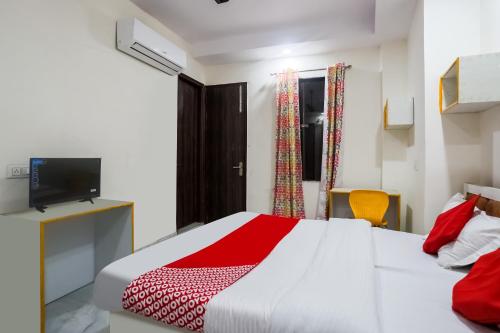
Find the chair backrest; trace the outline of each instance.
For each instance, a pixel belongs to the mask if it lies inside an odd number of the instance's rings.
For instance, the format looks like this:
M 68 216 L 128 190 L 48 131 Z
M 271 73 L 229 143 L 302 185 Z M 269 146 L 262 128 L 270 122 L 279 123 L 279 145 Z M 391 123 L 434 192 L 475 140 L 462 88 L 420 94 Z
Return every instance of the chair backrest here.
M 350 205 L 356 219 L 365 219 L 372 223 L 373 226 L 380 226 L 384 225 L 384 217 L 389 205 L 389 197 L 387 193 L 382 191 L 364 190 L 354 190 L 350 192 L 349 199 Z

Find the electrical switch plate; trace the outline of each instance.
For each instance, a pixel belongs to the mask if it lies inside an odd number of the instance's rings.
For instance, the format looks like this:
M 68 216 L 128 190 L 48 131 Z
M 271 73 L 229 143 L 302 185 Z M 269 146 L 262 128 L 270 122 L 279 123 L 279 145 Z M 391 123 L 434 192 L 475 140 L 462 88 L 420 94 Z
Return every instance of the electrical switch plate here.
M 20 164 L 13 164 L 7 166 L 7 177 L 8 179 L 27 178 L 29 177 L 29 167 L 28 165 Z

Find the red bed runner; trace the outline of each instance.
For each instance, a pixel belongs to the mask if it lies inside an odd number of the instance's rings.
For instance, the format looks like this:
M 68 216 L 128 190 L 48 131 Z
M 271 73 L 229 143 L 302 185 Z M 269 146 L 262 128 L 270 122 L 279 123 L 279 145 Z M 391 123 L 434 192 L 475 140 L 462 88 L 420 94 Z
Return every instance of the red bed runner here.
M 124 309 L 162 322 L 166 324 L 201 332 L 203 329 L 205 308 L 210 299 L 245 275 L 266 258 L 275 246 L 295 227 L 300 219 L 279 217 L 267 215 L 260 215 L 211 245 L 186 257 L 144 274 L 132 281 L 125 291 L 122 300 L 122 304 Z

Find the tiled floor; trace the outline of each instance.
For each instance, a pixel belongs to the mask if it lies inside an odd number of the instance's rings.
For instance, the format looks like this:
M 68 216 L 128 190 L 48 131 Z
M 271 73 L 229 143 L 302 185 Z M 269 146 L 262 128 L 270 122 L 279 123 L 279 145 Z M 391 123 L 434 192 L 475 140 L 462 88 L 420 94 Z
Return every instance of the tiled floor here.
M 178 230 L 177 234 L 181 234 L 194 229 L 200 227 L 204 225 L 202 222 L 195 222 L 191 224 Z
M 46 333 L 109 333 L 109 313 L 98 308 L 91 304 L 93 283 L 46 305 Z

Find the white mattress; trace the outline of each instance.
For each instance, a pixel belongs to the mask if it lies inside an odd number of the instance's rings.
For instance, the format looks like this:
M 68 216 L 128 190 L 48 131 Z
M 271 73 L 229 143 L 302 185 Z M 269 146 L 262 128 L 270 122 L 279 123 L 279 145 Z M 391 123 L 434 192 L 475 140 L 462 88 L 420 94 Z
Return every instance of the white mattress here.
M 466 271 L 447 270 L 437 265 L 436 257 L 425 254 L 422 250 L 423 236 L 375 228 L 374 233 L 376 276 L 379 285 L 377 296 L 380 308 L 381 323 L 383 332 L 403 332 L 407 333 L 434 332 L 495 332 L 485 327 L 475 324 L 459 316 L 451 309 L 452 301 L 451 297 L 453 285 L 466 275 Z
M 337 219 L 334 223 L 315 220 L 301 220 L 297 225 L 254 270 L 211 299 L 206 308 L 204 327 L 205 333 L 255 333 L 259 332 L 274 333 L 381 333 L 378 313 L 374 262 L 372 229 L 371 224 L 363 220 Z
M 121 301 L 124 290 L 135 278 L 153 269 L 160 267 L 184 257 L 209 245 L 241 226 L 255 217 L 260 214 L 247 212 L 242 212 L 221 219 L 151 246 L 119 260 L 105 267 L 97 276 L 95 280 L 94 295 L 94 303 L 101 308 L 110 311 L 122 311 L 122 306 Z
M 472 323 L 456 315 L 451 309 L 451 291 L 454 284 L 464 276 L 464 272 L 446 270 L 438 266 L 435 258 L 422 252 L 421 248 L 423 241 L 422 236 L 380 229 L 373 229 L 373 236 L 375 251 L 375 269 L 377 288 L 377 302 L 382 331 L 387 333 L 414 332 L 493 332 L 486 328 Z M 230 216 L 152 246 L 111 264 L 101 271 L 96 278 L 94 294 L 94 301 L 100 307 L 110 311 L 122 311 L 121 300 L 124 290 L 131 281 L 143 273 L 181 258 L 210 244 L 247 222 L 259 214 L 245 212 Z M 251 279 L 253 271 L 245 277 L 247 281 Z

